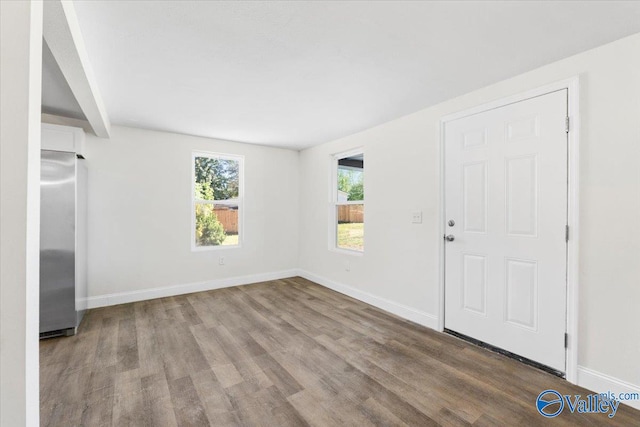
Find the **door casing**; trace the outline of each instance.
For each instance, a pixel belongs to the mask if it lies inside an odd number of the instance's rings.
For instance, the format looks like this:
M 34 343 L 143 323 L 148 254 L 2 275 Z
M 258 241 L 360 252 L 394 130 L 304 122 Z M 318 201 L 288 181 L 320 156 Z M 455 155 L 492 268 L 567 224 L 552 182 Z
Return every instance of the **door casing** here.
M 445 244 L 444 240 L 445 230 L 445 185 L 444 178 L 445 158 L 444 151 L 445 136 L 444 131 L 446 123 L 458 119 L 511 104 L 559 90 L 568 89 L 568 113 L 569 121 L 568 144 L 568 211 L 569 239 L 567 245 L 567 286 L 566 331 L 568 335 L 566 354 L 566 380 L 573 384 L 577 384 L 578 326 L 578 294 L 579 272 L 578 267 L 579 233 L 579 132 L 580 128 L 579 111 L 579 76 L 570 78 L 514 95 L 487 103 L 442 117 L 440 121 L 440 166 L 439 177 L 440 181 L 439 198 L 440 207 L 439 218 L 439 286 L 438 331 L 444 331 L 445 291 Z

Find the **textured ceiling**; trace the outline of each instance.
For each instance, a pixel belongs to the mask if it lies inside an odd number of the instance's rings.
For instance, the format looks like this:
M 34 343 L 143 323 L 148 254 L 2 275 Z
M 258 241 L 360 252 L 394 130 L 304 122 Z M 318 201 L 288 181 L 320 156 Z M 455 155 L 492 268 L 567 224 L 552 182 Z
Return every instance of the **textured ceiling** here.
M 299 149 L 345 136 L 554 61 L 640 31 L 640 2 L 593 1 L 489 2 L 365 2 L 333 2 L 75 1 L 78 18 L 97 81 L 112 122 L 117 124 Z

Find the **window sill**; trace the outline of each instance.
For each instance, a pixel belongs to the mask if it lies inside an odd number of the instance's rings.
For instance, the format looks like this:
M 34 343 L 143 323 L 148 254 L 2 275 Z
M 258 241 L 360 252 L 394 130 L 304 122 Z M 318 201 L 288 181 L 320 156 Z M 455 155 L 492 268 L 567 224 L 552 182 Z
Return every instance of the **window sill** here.
M 337 248 L 332 248 L 328 249 L 332 252 L 336 252 L 335 253 L 361 257 L 364 256 L 364 251 L 351 250 L 347 249 Z
M 236 245 L 220 245 L 210 246 L 196 247 L 192 246 L 191 251 L 192 252 L 204 252 L 213 251 L 226 250 L 241 249 L 243 245 L 240 244 Z

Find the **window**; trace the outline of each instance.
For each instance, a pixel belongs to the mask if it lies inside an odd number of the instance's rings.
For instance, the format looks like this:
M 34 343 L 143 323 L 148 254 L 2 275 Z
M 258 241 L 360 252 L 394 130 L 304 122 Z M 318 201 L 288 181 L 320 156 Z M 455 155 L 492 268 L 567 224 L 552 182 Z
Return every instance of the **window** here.
M 335 244 L 330 245 L 338 249 L 360 252 L 364 252 L 364 153 L 360 150 L 355 152 L 339 154 L 334 157 L 334 178 L 332 202 L 333 231 Z
M 192 194 L 192 249 L 197 250 L 211 248 L 219 248 L 239 246 L 242 228 L 241 215 L 243 191 L 242 186 L 243 158 L 238 156 L 224 155 L 205 153 L 194 153 L 192 157 L 192 181 L 193 185 Z

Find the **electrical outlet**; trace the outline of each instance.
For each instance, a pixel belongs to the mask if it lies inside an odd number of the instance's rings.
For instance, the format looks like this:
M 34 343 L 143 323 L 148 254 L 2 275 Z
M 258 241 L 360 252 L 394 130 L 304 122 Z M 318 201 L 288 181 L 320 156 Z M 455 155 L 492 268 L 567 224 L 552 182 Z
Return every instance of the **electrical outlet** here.
M 220 258 L 219 256 L 219 265 L 225 265 L 225 258 L 221 256 Z
M 420 211 L 416 211 L 412 213 L 412 223 L 417 224 L 423 223 L 422 222 L 422 212 Z

